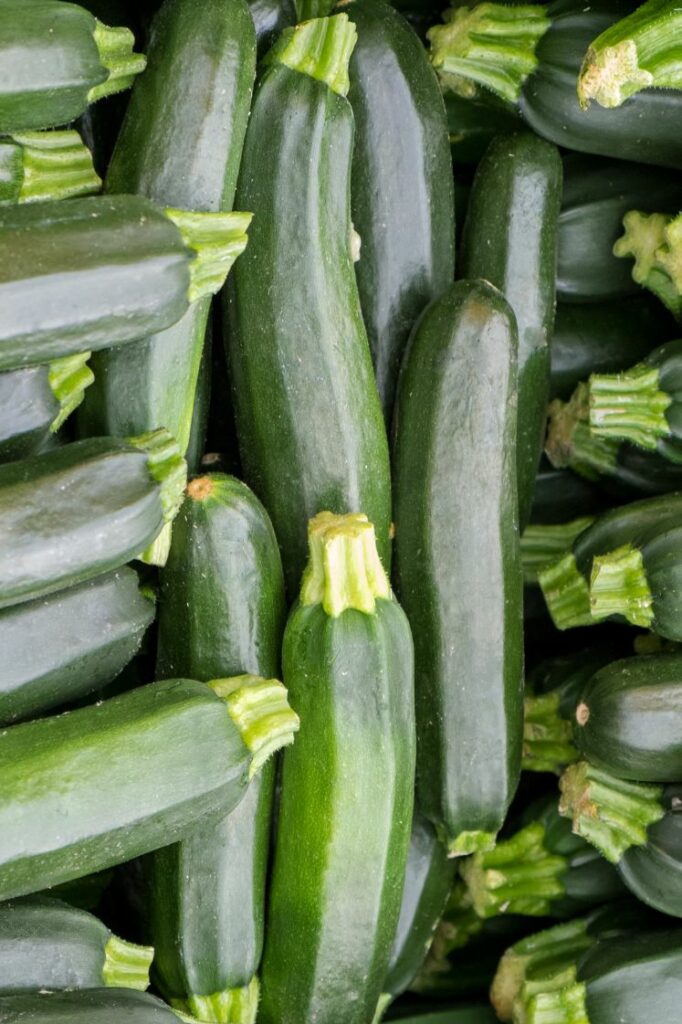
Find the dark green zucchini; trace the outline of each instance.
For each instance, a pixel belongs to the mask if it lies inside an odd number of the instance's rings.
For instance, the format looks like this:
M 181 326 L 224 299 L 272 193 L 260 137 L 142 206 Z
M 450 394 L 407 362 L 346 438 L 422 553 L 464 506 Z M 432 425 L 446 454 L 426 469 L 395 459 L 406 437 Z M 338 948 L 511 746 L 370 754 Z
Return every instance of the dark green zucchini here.
M 417 789 L 421 811 L 436 825 L 453 855 L 490 847 L 504 819 L 519 778 L 522 734 L 522 583 L 517 526 L 516 477 L 516 327 L 511 309 L 497 290 L 483 282 L 458 282 L 425 311 L 412 337 L 399 382 L 394 455 L 394 513 L 396 524 L 396 587 L 411 624 L 415 642 L 418 749 Z M 478 681 L 474 693 L 466 683 L 473 678 Z
M 72 130 L 47 132 L 22 132 L 0 140 L 0 205 L 64 199 L 98 192 L 102 182 L 95 172 L 91 154 L 78 133 Z
M 130 989 L 107 989 L 57 993 L 36 992 L 13 996 L 0 997 L 0 1024 L 119 1024 L 123 1021 L 127 1024 L 178 1024 L 178 1017 L 170 1008 L 153 996 Z
M 127 28 L 109 28 L 80 6 L 55 0 L 2 0 L 0 10 L 0 134 L 65 124 L 82 114 L 88 104 L 100 98 L 130 87 L 134 79 L 145 67 L 145 56 L 133 52 L 134 38 Z
M 277 36 L 284 28 L 295 24 L 297 18 L 294 0 L 247 0 L 250 13 L 254 23 L 258 52 L 262 57 Z
M 195 213 L 172 209 L 164 211 L 140 196 L 107 196 L 0 208 L 0 370 L 44 362 L 63 356 L 129 341 L 177 322 L 193 301 L 219 289 L 233 260 L 246 245 L 245 230 L 251 217 L 243 214 Z
M 0 732 L 0 900 L 36 890 L 36 881 L 45 888 L 123 862 L 181 838 L 200 823 L 230 812 L 246 793 L 248 782 L 269 755 L 292 739 L 299 722 L 286 702 L 286 692 L 279 682 L 239 678 L 213 681 L 211 685 L 185 679 L 168 680 L 143 686 L 118 697 L 65 714 L 13 726 Z
M 525 527 L 530 513 L 533 487 L 543 443 L 550 370 L 550 343 L 554 319 L 557 239 L 557 221 L 561 196 L 561 161 L 555 147 L 527 133 L 499 137 L 493 141 L 478 168 L 469 202 L 462 244 L 462 271 L 465 277 L 485 279 L 502 291 L 514 312 L 518 327 L 518 348 L 517 472 L 520 527 Z
M 625 851 L 618 863 L 618 870 L 628 889 L 644 903 L 674 917 L 682 918 L 682 816 L 680 812 L 681 786 L 666 787 L 662 799 L 665 816 L 648 827 L 646 845 L 633 845 Z
M 427 303 L 438 297 L 454 279 L 455 239 L 453 182 L 446 117 L 441 91 L 421 41 L 400 14 L 382 0 L 356 0 L 342 7 L 357 28 L 358 40 L 351 56 L 349 101 L 356 121 L 352 168 L 351 208 L 354 227 L 361 239 L 360 258 L 354 267 L 385 419 L 390 425 L 400 362 L 413 324 Z
M 421 1013 L 400 1018 L 401 1024 L 496 1024 L 495 1015 L 489 1006 L 481 1004 L 468 1006 L 457 1006 L 447 1010 Z
M 465 97 L 446 90 L 444 97 L 451 153 L 454 164 L 467 166 L 477 164 L 483 156 L 493 138 L 499 134 L 516 130 L 520 127 L 520 121 L 514 112 L 502 103 L 487 102 L 488 97 Z
M 187 462 L 189 475 L 196 475 L 200 470 L 201 462 L 206 450 L 213 380 L 212 376 L 213 364 L 213 343 L 211 318 L 209 318 L 206 331 L 197 381 L 189 433 L 189 438 L 185 457 Z
M 322 512 L 310 524 L 310 560 L 303 578 L 300 598 L 289 616 L 283 644 L 283 669 L 293 704 L 305 725 L 296 744 L 284 758 L 262 977 L 261 1024 L 296 1024 L 313 1020 L 321 1024 L 365 1024 L 372 1019 L 384 984 L 399 914 L 409 846 L 413 806 L 415 745 L 412 641 L 407 620 L 391 593 L 389 582 L 380 562 L 372 525 L 360 513 L 340 516 Z
M 99 907 L 106 892 L 112 882 L 116 869 L 111 868 L 75 879 L 53 887 L 39 894 L 52 898 L 56 898 L 79 909 L 94 911 Z
M 134 945 L 117 937 L 93 915 L 55 899 L 42 896 L 30 896 L 0 904 L 0 996 L 44 990 L 55 991 L 109 987 L 146 990 L 149 983 L 149 969 L 154 953 L 153 949 Z
M 139 649 L 144 633 L 154 617 L 154 604 L 139 590 L 137 574 L 126 566 L 79 585 L 0 611 L 0 649 L 3 653 L 3 668 L 0 678 L 0 724 L 6 724 L 42 713 L 60 705 L 67 704 L 95 691 L 115 678 Z
M 16 460 L 37 452 L 50 435 L 54 434 L 83 400 L 85 389 L 93 383 L 94 375 L 87 364 L 90 354 L 86 352 L 53 361 L 49 364 L 0 373 L 0 462 Z
M 535 481 L 530 523 L 559 525 L 571 518 L 593 515 L 602 511 L 607 507 L 607 499 L 600 489 L 582 477 L 568 470 L 554 468 L 543 454 Z
M 314 20 L 284 33 L 267 58 L 267 70 L 256 93 L 246 138 L 236 203 L 255 212 L 246 258 L 238 262 L 227 289 L 228 351 L 243 475 L 269 511 L 280 544 L 288 590 L 295 594 L 306 559 L 306 521 L 324 508 L 337 512 L 364 512 L 375 525 L 382 562 L 389 567 L 390 485 L 388 447 L 353 268 L 349 198 L 354 116 L 345 95 L 348 88 L 347 66 L 357 32 L 344 13 L 329 19 Z
M 148 860 L 151 938 L 156 950 L 154 972 L 157 985 L 166 997 L 202 1021 L 229 1019 L 245 1024 L 255 1015 L 257 984 L 255 978 L 263 946 L 265 887 L 274 776 L 271 764 L 251 784 L 242 802 L 227 818 L 151 855 Z M 245 485 L 230 477 L 218 474 L 195 478 L 188 486 L 187 496 L 175 524 L 170 559 L 161 574 L 157 677 L 186 675 L 205 680 L 244 673 L 270 677 L 278 673 L 285 612 L 283 576 L 275 534 L 263 508 Z

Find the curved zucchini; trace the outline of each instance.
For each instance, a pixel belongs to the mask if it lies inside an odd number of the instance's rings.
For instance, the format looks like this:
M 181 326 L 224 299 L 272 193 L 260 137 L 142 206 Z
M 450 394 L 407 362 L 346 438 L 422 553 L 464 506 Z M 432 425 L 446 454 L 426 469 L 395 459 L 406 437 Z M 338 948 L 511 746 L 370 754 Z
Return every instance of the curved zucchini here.
M 178 1017 L 173 1011 L 158 999 L 148 994 L 129 989 L 108 989 L 55 993 L 36 992 L 13 996 L 0 997 L 0 1024 L 93 1024 L 119 1024 L 123 1020 L 128 1024 L 178 1024 Z
M 375 525 L 382 562 L 389 564 L 390 489 L 388 447 L 351 258 L 349 197 L 354 115 L 346 99 L 348 59 L 355 40 L 355 28 L 343 14 L 286 30 L 267 59 L 268 68 L 255 95 L 240 174 L 237 204 L 255 212 L 248 250 L 236 266 L 227 289 L 228 350 L 240 452 L 245 478 L 269 511 L 281 548 L 287 589 L 295 594 L 306 559 L 306 520 L 324 508 L 337 512 L 364 512 Z
M 446 118 L 441 91 L 421 42 L 402 16 L 382 0 L 361 0 L 343 8 L 357 28 L 358 40 L 351 57 L 349 98 L 355 121 L 351 190 L 352 220 L 361 240 L 360 258 L 354 267 L 385 420 L 390 424 L 400 363 L 412 326 L 425 306 L 440 295 L 454 279 L 455 238 L 453 181 Z
M 153 949 L 134 945 L 117 937 L 93 915 L 55 899 L 42 896 L 31 896 L 0 904 L 0 996 L 43 990 L 52 991 L 99 988 L 107 986 L 145 991 L 149 983 L 149 969 L 154 953 Z
M 392 941 L 398 921 L 412 822 L 415 755 L 412 640 L 406 618 L 393 597 L 378 556 L 373 528 L 364 515 L 319 514 L 310 523 L 310 560 L 303 578 L 300 599 L 290 614 L 284 637 L 283 667 L 292 702 L 305 723 L 296 746 L 284 758 L 262 977 L 263 997 L 258 1019 L 264 1024 L 294 1024 L 314 1020 L 321 1024 L 365 1024 L 373 1017 L 388 968 Z M 340 923 L 350 941 L 342 941 Z
M 98 192 L 102 183 L 94 168 L 91 153 L 77 132 L 72 130 L 15 133 L 7 139 L 0 138 L 0 205 L 65 199 Z
M 5 729 L 0 736 L 0 900 L 36 890 L 36 882 L 50 886 L 123 862 L 180 838 L 199 823 L 229 812 L 245 794 L 249 779 L 275 750 L 292 740 L 298 721 L 286 702 L 286 691 L 277 681 L 252 681 L 241 678 L 213 681 L 211 686 L 184 678 L 153 683 L 122 695 L 66 714 L 37 720 Z M 146 770 L 139 771 L 141 756 Z
M 0 648 L 3 652 L 3 669 L 0 678 L 0 723 L 4 725 L 42 713 L 60 705 L 65 705 L 93 692 L 113 680 L 139 649 L 145 631 L 154 618 L 154 604 L 140 591 L 137 574 L 126 566 L 76 586 L 0 611 Z
M 527 132 L 495 139 L 478 167 L 469 203 L 462 244 L 463 273 L 466 278 L 483 278 L 501 290 L 514 312 L 518 327 L 517 486 L 521 529 L 527 524 L 532 500 L 532 493 L 543 441 L 550 372 L 550 343 L 554 319 L 557 239 L 557 221 L 561 196 L 561 163 L 557 149 Z
M 513 314 L 501 294 L 486 282 L 458 282 L 425 311 L 412 337 L 401 375 L 397 405 L 394 457 L 394 513 L 396 524 L 396 587 L 411 624 L 415 642 L 418 749 L 417 789 L 421 811 L 436 825 L 453 855 L 490 847 L 504 819 L 519 778 L 522 734 L 522 582 L 517 530 L 516 477 L 516 330 Z M 467 683 L 474 677 L 478 681 L 474 693 Z
M 285 612 L 283 575 L 275 535 L 264 509 L 245 485 L 230 476 L 215 474 L 193 479 L 175 525 L 169 561 L 161 574 L 157 673 L 158 677 L 184 675 L 204 679 L 248 673 L 272 678 L 278 671 Z M 154 977 L 165 996 L 201 1020 L 222 1019 L 229 1008 L 231 1021 L 247 1024 L 248 1008 L 237 1009 L 240 999 L 254 1010 L 253 992 L 263 944 L 265 887 L 275 766 L 268 765 L 250 785 L 244 800 L 227 818 L 149 856 L 151 937 L 156 950 Z

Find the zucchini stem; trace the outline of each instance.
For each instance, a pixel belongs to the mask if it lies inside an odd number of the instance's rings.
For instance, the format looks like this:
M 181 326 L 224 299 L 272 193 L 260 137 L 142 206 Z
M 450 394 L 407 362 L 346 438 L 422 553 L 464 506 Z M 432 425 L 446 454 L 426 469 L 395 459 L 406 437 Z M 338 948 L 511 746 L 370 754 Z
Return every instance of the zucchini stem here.
M 327 615 L 335 618 L 350 608 L 368 614 L 374 614 L 377 598 L 388 600 L 392 597 L 389 581 L 378 554 L 374 527 L 363 513 L 337 515 L 323 510 L 310 520 L 308 530 L 309 560 L 303 574 L 300 599 L 302 605 L 322 604 Z
M 70 130 L 54 131 L 33 131 L 14 134 L 11 139 L 20 147 L 22 176 L 18 197 L 20 203 L 57 200 L 99 192 L 102 183 L 93 166 L 92 156 L 77 131 Z
M 660 389 L 660 369 L 640 364 L 623 373 L 607 375 L 592 374 L 589 380 L 589 415 L 590 429 L 593 435 L 629 441 L 645 449 L 656 450 L 658 438 L 668 436 L 670 431 L 665 412 L 672 402 L 672 397 Z
M 294 71 L 307 75 L 325 84 L 334 92 L 345 97 L 349 89 L 349 62 L 357 40 L 357 30 L 346 14 L 341 13 L 331 17 L 315 18 L 283 31 L 262 62 L 266 65 L 282 64 Z
M 88 103 L 93 103 L 104 97 L 130 88 L 136 76 L 146 68 L 146 58 L 143 54 L 132 52 L 135 41 L 133 33 L 126 27 L 110 27 L 95 19 L 94 39 L 98 50 L 100 62 L 108 72 L 107 77 L 88 92 Z
M 594 522 L 594 517 L 586 516 L 577 518 L 569 522 L 560 524 L 531 524 L 527 526 L 521 538 L 521 550 L 524 580 L 526 584 L 537 584 L 539 572 L 570 550 L 575 539 Z
M 149 972 L 154 954 L 154 947 L 135 945 L 112 934 L 105 946 L 105 959 L 102 976 L 104 986 L 119 988 L 129 988 L 145 992 L 149 985 Z
M 613 252 L 616 257 L 631 257 L 635 261 L 632 270 L 633 280 L 655 294 L 677 318 L 682 314 L 682 219 L 659 213 L 646 214 L 632 209 L 626 213 L 623 219 L 624 234 L 614 243 Z
M 578 753 L 572 741 L 572 723 L 560 715 L 560 694 L 555 691 L 546 694 L 526 697 L 524 703 L 524 720 L 522 769 L 539 772 L 550 772 L 559 775 L 565 766 L 578 759 Z
M 247 986 L 224 990 L 208 995 L 192 995 L 183 1000 L 172 1000 L 171 1004 L 175 1010 L 189 1015 L 189 1019 L 195 1019 L 203 1024 L 255 1024 L 259 1000 L 259 982 L 255 976 Z
M 560 630 L 593 624 L 590 603 L 589 587 L 586 579 L 579 571 L 574 555 L 570 552 L 563 557 L 538 573 L 538 580 L 550 614 L 555 626 Z
M 90 357 L 91 352 L 85 352 L 59 358 L 48 365 L 48 382 L 60 406 L 60 410 L 50 426 L 50 432 L 55 433 L 83 400 L 85 391 L 94 381 L 94 375 L 87 362 Z
M 218 697 L 225 700 L 230 717 L 239 731 L 245 745 L 253 755 L 248 775 L 252 779 L 260 770 L 269 757 L 283 747 L 292 744 L 300 725 L 299 719 L 288 703 L 286 687 L 276 679 L 266 679 L 250 675 L 243 675 L 227 679 L 213 680 L 209 684 Z
M 621 615 L 634 625 L 647 628 L 652 624 L 654 616 L 652 605 L 653 599 L 646 575 L 641 550 L 627 544 L 607 554 L 595 557 L 593 561 L 590 588 L 590 599 L 591 613 L 594 620 L 598 621 L 613 615 Z
M 230 212 L 200 212 L 166 208 L 165 213 L 178 227 L 185 245 L 194 252 L 195 257 L 190 266 L 190 282 L 187 300 L 191 303 L 204 296 L 214 294 L 219 291 L 236 259 L 245 250 L 248 240 L 247 229 L 252 219 L 252 213 Z
M 168 430 L 161 428 L 128 439 L 129 443 L 146 454 L 149 471 L 154 480 L 160 485 L 160 498 L 162 506 L 164 523 L 170 523 L 178 512 L 183 499 L 187 476 L 186 460 L 180 455 L 177 443 Z
M 525 1011 L 525 1024 L 590 1024 L 586 1006 L 586 986 L 582 983 L 575 982 L 575 969 L 571 982 L 556 988 L 551 988 L 546 991 L 541 991 L 529 998 Z M 557 985 L 557 979 L 551 979 L 549 985 Z
M 548 430 L 545 451 L 551 463 L 557 468 L 569 468 L 590 480 L 596 480 L 601 476 L 611 474 L 615 468 L 619 444 L 611 438 L 596 437 L 591 431 L 589 425 L 589 391 L 586 383 L 579 384 L 568 402 L 564 403 L 557 399 L 550 403 L 548 411 Z

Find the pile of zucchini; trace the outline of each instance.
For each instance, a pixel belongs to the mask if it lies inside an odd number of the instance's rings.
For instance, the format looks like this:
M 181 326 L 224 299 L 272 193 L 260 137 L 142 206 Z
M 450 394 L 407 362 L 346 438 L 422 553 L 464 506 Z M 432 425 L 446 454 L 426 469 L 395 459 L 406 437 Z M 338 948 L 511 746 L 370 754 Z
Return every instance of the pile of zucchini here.
M 669 0 L 526 3 L 398 0 L 0 0 L 0 1024 L 596 1024 L 678 1024 L 682 1002 L 682 121 L 681 11 Z

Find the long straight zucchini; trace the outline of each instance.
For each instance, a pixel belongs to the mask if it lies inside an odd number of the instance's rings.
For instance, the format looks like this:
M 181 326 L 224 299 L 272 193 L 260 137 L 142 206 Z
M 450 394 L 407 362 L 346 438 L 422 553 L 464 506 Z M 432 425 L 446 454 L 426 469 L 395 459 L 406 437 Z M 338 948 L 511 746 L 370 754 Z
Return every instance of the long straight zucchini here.
M 0 649 L 3 653 L 3 664 L 0 673 L 0 724 L 8 724 L 74 701 L 104 686 L 116 677 L 139 649 L 146 629 L 154 618 L 154 604 L 140 590 L 137 574 L 130 568 L 122 567 L 81 584 L 59 591 L 46 598 L 40 598 L 0 611 Z
M 145 74 L 137 80 L 105 179 L 106 193 L 137 193 L 163 206 L 214 213 L 232 210 L 255 73 L 256 54 L 254 28 L 245 0 L 166 0 L 152 22 L 148 47 L 148 64 Z M 94 358 L 96 383 L 78 419 L 82 434 L 124 436 L 164 426 L 177 438 L 182 455 L 187 449 L 211 294 L 196 300 L 173 326 L 138 341 L 133 349 L 108 348 Z
M 356 128 L 352 167 L 351 200 L 353 224 L 361 239 L 360 258 L 354 267 L 385 419 L 391 421 L 398 372 L 402 355 L 414 322 L 428 302 L 437 297 L 454 280 L 454 198 L 446 116 L 441 91 L 420 39 L 400 14 L 382 0 L 356 0 L 343 8 L 357 28 L 358 40 L 350 60 L 348 98 L 353 109 Z
M 0 208 L 0 369 L 45 362 L 62 356 L 131 341 L 176 322 L 193 301 L 220 288 L 232 262 L 246 244 L 245 230 L 250 219 L 249 215 L 193 213 L 174 209 L 164 211 L 140 196 L 107 196 Z
M 81 6 L 56 0 L 3 0 L 0 4 L 0 134 L 65 124 L 82 114 L 88 104 L 100 98 L 130 87 L 134 79 L 145 67 L 145 56 L 131 51 L 135 40 L 127 28 L 112 28 L 100 22 Z
M 393 936 L 398 922 L 409 845 L 413 803 L 415 742 L 412 640 L 407 620 L 394 598 L 378 556 L 373 528 L 364 515 L 319 514 L 310 523 L 310 560 L 303 579 L 300 598 L 290 614 L 284 638 L 283 668 L 293 705 L 304 723 L 298 743 L 284 758 L 262 977 L 263 998 L 258 1020 L 264 1024 L 339 1024 L 366 1024 L 373 1017 L 388 968 Z
M 55 899 L 42 896 L 30 896 L 0 904 L 0 996 L 44 990 L 53 991 L 109 987 L 145 990 L 149 983 L 149 968 L 154 953 L 153 949 L 134 945 L 117 937 L 93 915 Z
M 557 234 L 562 174 L 557 148 L 527 132 L 494 139 L 478 167 L 468 207 L 462 244 L 462 271 L 465 277 L 485 279 L 501 290 L 514 312 L 518 327 L 517 486 L 521 529 L 527 524 L 531 506 L 533 486 L 542 449 L 550 373 L 550 341 L 554 324 Z
M 64 199 L 97 192 L 102 184 L 94 169 L 92 155 L 78 133 L 73 130 L 16 133 L 8 138 L 0 138 L 0 205 Z
M 240 452 L 245 478 L 269 511 L 281 548 L 287 588 L 296 593 L 306 558 L 306 521 L 319 511 L 364 512 L 375 526 L 382 562 L 389 567 L 390 488 L 388 446 L 353 269 L 349 199 L 354 115 L 345 95 L 348 89 L 348 62 L 357 32 L 344 13 L 329 19 L 314 20 L 284 32 L 266 60 L 267 70 L 256 93 L 247 133 L 236 204 L 255 212 L 248 250 L 237 264 L 227 289 L 228 350 Z
M 256 974 L 263 946 L 265 890 L 275 765 L 269 764 L 251 784 L 243 801 L 226 818 L 152 854 L 148 859 L 151 937 L 156 950 L 155 979 L 165 996 L 200 1020 L 230 1020 L 232 1024 L 253 1022 L 257 1000 Z M 271 678 L 279 672 L 280 649 L 285 617 L 284 584 L 276 537 L 264 509 L 246 486 L 230 476 L 216 474 L 193 479 L 175 525 L 170 558 L 161 574 L 157 676 L 187 675 L 204 680 L 247 673 Z
M 181 678 L 149 684 L 107 701 L 64 714 L 10 727 L 0 734 L 0 900 L 35 890 L 37 877 L 45 888 L 126 861 L 182 837 L 200 822 L 228 813 L 246 793 L 248 782 L 272 752 L 292 740 L 298 721 L 287 705 L 286 692 L 279 682 L 217 679 L 211 685 Z
M 0 1024 L 84 1024 L 138 1024 L 178 1024 L 178 1017 L 173 1011 L 158 999 L 148 994 L 129 989 L 106 989 L 57 993 L 34 992 L 13 996 L 0 997 Z
M 519 778 L 522 734 L 522 583 L 517 530 L 516 473 L 516 330 L 513 314 L 501 294 L 485 282 L 458 282 L 425 311 L 412 337 L 401 376 L 397 406 L 394 468 L 397 590 L 411 624 L 415 642 L 418 749 L 417 789 L 421 811 L 436 825 L 453 856 L 491 847 L 501 826 Z

